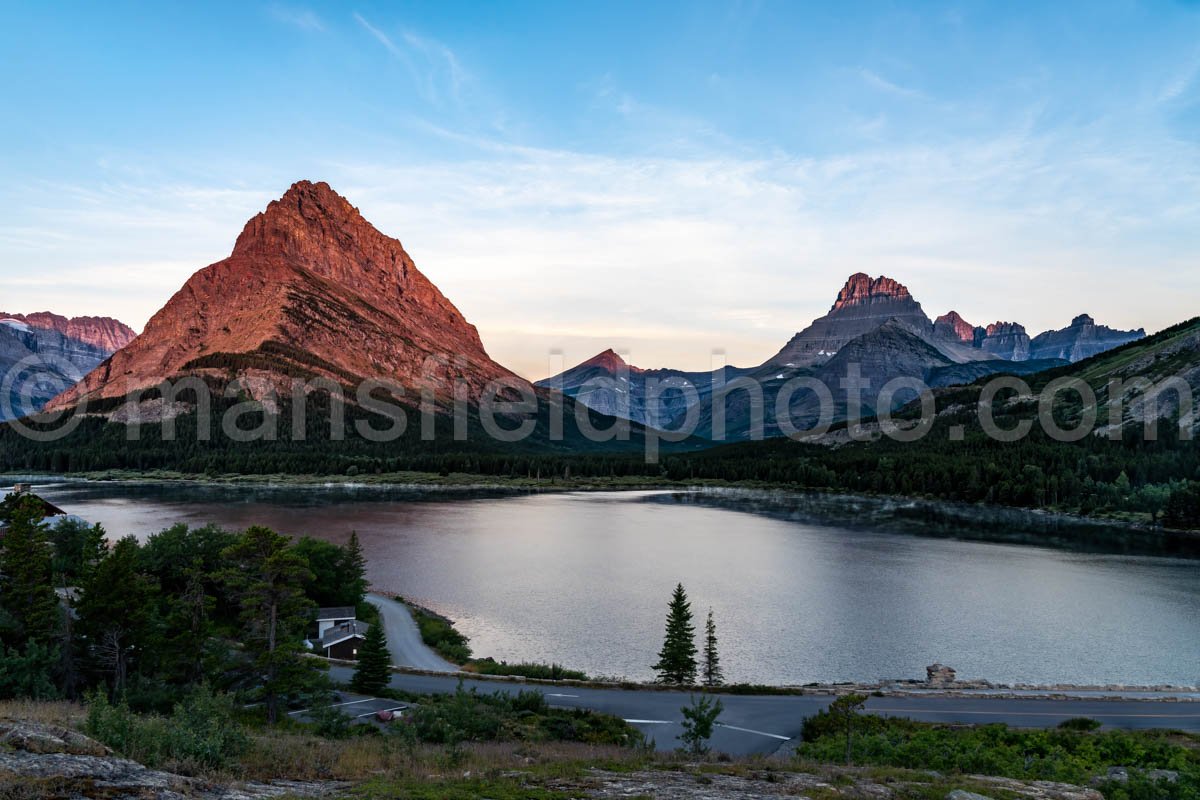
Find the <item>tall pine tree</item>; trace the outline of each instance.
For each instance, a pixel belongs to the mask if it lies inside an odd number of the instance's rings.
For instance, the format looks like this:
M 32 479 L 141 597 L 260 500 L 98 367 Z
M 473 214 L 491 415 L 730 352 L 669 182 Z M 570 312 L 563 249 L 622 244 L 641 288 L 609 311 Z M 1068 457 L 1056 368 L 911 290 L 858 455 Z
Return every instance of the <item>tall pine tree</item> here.
M 348 542 L 343 548 L 343 567 L 345 571 L 346 590 L 354 602 L 352 604 L 356 606 L 364 602 L 368 586 L 366 578 L 366 561 L 356 532 L 352 531 Z
M 703 685 L 707 687 L 714 687 L 722 685 L 724 681 L 723 673 L 720 664 L 715 624 L 712 609 L 710 608 L 707 615 L 705 630 L 705 644 L 703 650 L 703 656 L 701 672 Z
M 79 629 L 89 643 L 88 656 L 95 670 L 109 677 L 111 697 L 115 700 L 124 692 L 131 668 L 135 669 L 160 648 L 148 646 L 155 643 L 155 624 L 158 583 L 139 571 L 140 546 L 133 537 L 126 537 L 118 541 L 94 569 L 78 600 Z
M 0 619 L 8 622 L 10 629 L 0 633 L 4 640 L 24 648 L 30 641 L 48 645 L 57 639 L 63 616 L 52 582 L 52 564 L 53 550 L 42 517 L 39 501 L 35 498 L 23 496 L 11 501 L 7 510 L 9 526 L 0 543 L 0 596 L 5 614 L 0 614 Z
M 658 674 L 657 680 L 661 683 L 691 685 L 695 684 L 697 671 L 696 652 L 692 611 L 683 585 L 678 583 L 669 606 L 664 642 L 658 661 L 653 668 Z
M 304 594 L 304 584 L 312 578 L 305 560 L 290 548 L 288 539 L 265 527 L 253 526 L 245 532 L 238 543 L 226 549 L 223 554 L 230 565 L 224 572 L 224 580 L 239 604 L 246 652 L 253 658 L 252 670 L 260 678 L 269 722 L 278 722 L 283 699 L 309 691 L 316 679 L 314 667 L 300 656 L 302 634 L 309 620 L 313 606 Z
M 386 637 L 381 624 L 375 624 L 368 628 L 363 645 L 359 648 L 357 664 L 350 684 L 352 689 L 357 692 L 373 695 L 377 694 L 389 685 L 391 676 L 391 662 Z

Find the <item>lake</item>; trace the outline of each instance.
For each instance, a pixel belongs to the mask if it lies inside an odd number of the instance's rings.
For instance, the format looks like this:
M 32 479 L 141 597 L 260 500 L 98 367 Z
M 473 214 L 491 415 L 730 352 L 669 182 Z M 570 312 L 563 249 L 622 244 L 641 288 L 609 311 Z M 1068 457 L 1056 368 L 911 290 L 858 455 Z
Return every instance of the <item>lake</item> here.
M 253 524 L 342 543 L 356 530 L 369 560 L 369 580 L 380 590 L 398 593 L 453 618 L 478 654 L 513 661 L 555 662 L 599 676 L 651 679 L 669 598 L 676 581 L 686 585 L 701 630 L 709 607 L 714 611 L 728 681 L 778 684 L 924 677 L 924 667 L 937 661 L 957 668 L 959 676 L 1012 684 L 1200 684 L 1200 561 L 1081 552 L 1033 546 L 900 534 L 876 517 L 868 530 L 848 525 L 846 513 L 826 524 L 728 508 L 697 495 L 647 492 L 513 494 L 342 487 L 281 488 L 74 482 L 41 485 L 35 490 L 70 513 L 104 525 L 110 536 L 144 537 L 176 522 L 243 528 Z

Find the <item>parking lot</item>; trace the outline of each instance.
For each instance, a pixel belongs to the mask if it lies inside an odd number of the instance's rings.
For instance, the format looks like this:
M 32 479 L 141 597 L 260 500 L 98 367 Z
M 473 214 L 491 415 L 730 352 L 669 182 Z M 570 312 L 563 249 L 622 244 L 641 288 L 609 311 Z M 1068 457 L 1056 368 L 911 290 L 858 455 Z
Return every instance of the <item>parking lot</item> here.
M 367 723 L 386 724 L 386 720 L 379 719 L 378 715 L 383 712 L 393 713 L 397 719 L 411 705 L 396 700 L 359 695 L 347 692 L 336 692 L 332 703 L 327 706 L 305 708 L 289 712 L 289 716 L 300 721 L 310 721 L 312 712 L 320 708 L 331 707 L 339 710 L 358 723 Z

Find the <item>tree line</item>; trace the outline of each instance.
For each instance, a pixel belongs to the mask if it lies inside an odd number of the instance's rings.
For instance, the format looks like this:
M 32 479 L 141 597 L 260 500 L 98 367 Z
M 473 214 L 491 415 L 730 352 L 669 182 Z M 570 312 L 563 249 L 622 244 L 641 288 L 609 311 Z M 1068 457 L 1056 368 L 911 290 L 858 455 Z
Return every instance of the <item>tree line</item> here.
M 320 661 L 305 657 L 305 640 L 318 606 L 351 606 L 370 618 L 374 608 L 366 603 L 365 559 L 355 534 L 342 546 L 306 537 L 295 541 L 259 525 L 237 533 L 210 526 L 192 528 L 177 524 L 140 542 L 129 536 L 109 544 L 104 528 L 68 518 L 51 527 L 42 520 L 41 502 L 29 494 L 9 497 L 0 513 L 0 522 L 7 524 L 0 538 L 0 698 L 75 699 L 98 690 L 110 700 L 125 702 L 136 710 L 169 712 L 180 698 L 201 687 L 261 703 L 268 721 L 279 721 L 290 703 L 329 691 L 330 685 Z M 386 684 L 389 660 L 381 625 L 371 625 L 372 639 L 363 646 L 359 681 Z

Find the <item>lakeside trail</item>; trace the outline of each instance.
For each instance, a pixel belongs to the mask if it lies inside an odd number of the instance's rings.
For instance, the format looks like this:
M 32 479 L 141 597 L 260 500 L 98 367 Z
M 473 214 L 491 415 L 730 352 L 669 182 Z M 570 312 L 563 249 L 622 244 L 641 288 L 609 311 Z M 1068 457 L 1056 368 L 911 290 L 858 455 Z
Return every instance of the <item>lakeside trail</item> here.
M 390 598 L 370 592 L 366 599 L 380 611 L 380 622 L 383 626 L 387 639 L 393 665 L 428 671 L 449 673 L 458 672 L 459 668 L 444 659 L 425 644 L 421 637 L 419 629 L 407 606 Z

